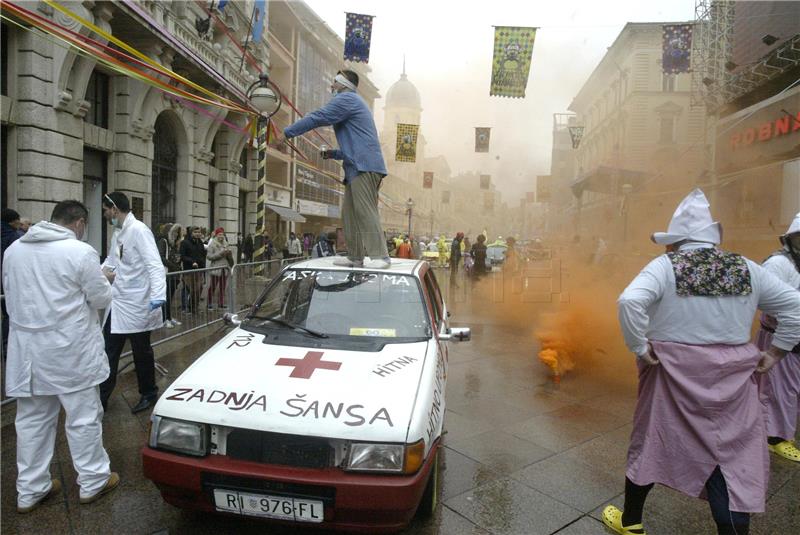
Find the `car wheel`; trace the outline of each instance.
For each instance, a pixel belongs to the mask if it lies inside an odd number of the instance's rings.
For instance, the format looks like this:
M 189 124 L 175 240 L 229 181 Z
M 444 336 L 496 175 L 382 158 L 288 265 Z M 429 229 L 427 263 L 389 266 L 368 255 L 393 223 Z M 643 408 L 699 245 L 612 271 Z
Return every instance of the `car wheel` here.
M 440 453 L 438 448 L 437 448 L 428 480 L 422 498 L 418 511 L 422 517 L 430 517 L 434 512 L 438 503 L 438 499 L 440 491 L 439 470 Z

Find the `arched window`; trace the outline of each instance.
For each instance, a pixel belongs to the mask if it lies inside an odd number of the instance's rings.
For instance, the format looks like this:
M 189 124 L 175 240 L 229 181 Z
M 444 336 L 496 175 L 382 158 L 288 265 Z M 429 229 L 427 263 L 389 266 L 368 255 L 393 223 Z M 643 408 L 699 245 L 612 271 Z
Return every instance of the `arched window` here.
M 162 114 L 156 121 L 153 139 L 154 147 L 154 156 L 152 168 L 152 217 L 151 228 L 156 229 L 160 224 L 175 222 L 175 202 L 178 148 L 173 131 L 166 118 Z

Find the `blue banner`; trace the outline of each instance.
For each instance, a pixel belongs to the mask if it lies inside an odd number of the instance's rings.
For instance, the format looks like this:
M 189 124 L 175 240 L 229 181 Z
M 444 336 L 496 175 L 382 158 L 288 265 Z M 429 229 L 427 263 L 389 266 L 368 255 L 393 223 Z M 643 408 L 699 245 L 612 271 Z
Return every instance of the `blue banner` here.
M 217 7 L 217 8 L 221 13 L 228 2 L 228 0 L 219 0 Z
M 368 63 L 370 50 L 373 16 L 351 13 L 346 13 L 346 32 L 344 50 L 344 60 Z
M 254 5 L 254 9 L 252 31 L 252 42 L 259 42 L 262 38 L 264 27 L 266 23 L 266 0 L 255 0 Z
M 692 24 L 683 24 L 681 25 L 664 25 L 662 37 L 662 71 L 666 74 L 676 74 L 689 72 L 690 68 L 690 61 L 692 38 Z

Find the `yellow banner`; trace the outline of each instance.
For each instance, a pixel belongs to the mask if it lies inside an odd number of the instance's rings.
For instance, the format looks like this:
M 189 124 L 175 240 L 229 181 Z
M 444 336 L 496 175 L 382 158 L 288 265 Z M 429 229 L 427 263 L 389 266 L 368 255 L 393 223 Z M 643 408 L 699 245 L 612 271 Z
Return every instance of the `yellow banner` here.
M 518 98 L 524 98 L 530 68 L 536 28 L 522 27 L 495 27 L 495 36 L 490 95 Z
M 419 125 L 404 124 L 398 123 L 397 130 L 396 161 L 405 162 L 416 162 L 416 157 L 417 140 Z

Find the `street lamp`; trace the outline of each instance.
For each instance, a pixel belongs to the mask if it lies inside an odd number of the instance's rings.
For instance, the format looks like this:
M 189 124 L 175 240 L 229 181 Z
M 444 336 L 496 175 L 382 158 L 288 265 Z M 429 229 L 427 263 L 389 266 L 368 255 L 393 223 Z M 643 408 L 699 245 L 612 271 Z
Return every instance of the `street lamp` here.
M 266 162 L 267 134 L 271 117 L 277 113 L 281 106 L 282 100 L 279 88 L 269 80 L 268 74 L 260 74 L 259 79 L 248 88 L 247 95 L 253 108 L 259 112 L 257 128 L 258 132 L 258 163 L 257 216 L 257 233 L 255 243 L 255 258 L 258 263 L 266 260 L 266 251 L 264 235 L 266 228 L 266 209 L 265 205 L 266 189 Z M 265 264 L 259 264 L 255 270 L 255 275 L 261 275 Z
M 408 216 L 408 234 L 409 238 L 411 237 L 412 225 L 412 217 L 414 202 L 410 197 L 406 203 L 407 210 Z

